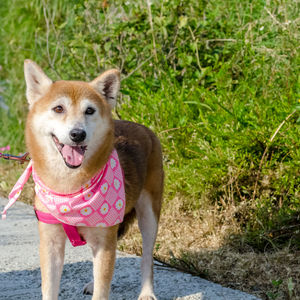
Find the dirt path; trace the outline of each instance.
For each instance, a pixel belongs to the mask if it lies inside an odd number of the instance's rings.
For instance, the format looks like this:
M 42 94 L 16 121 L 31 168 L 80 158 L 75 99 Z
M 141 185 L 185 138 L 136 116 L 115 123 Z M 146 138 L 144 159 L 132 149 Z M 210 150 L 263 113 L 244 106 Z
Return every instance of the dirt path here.
M 41 299 L 40 288 L 41 284 L 39 264 L 37 222 L 32 207 L 18 201 L 15 206 L 9 210 L 6 221 L 0 220 L 0 252 L 1 256 L 0 273 L 0 299 Z M 215 300 L 219 299 L 238 300 L 254 300 L 259 298 L 236 290 L 225 288 L 197 277 L 186 274 L 155 264 L 155 291 L 159 300 L 175 299 L 184 299 L 188 300 L 199 299 Z M 61 284 L 60 299 L 76 300 L 91 299 L 91 296 L 82 295 L 82 288 L 92 277 L 91 250 L 86 246 L 73 248 L 67 243 L 65 264 Z M 138 257 L 118 252 L 110 299 L 117 300 L 126 300 L 137 299 L 140 287 L 140 258 Z M 0 205 L 1 211 L 7 200 L 0 197 Z

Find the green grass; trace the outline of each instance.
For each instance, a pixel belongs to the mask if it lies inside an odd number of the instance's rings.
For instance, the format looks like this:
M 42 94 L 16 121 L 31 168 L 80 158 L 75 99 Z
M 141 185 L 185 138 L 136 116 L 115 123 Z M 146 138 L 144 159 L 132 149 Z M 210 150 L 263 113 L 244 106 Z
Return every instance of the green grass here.
M 237 208 L 233 217 L 244 233 L 243 241 L 258 249 L 263 249 L 267 246 L 281 247 L 289 243 L 299 247 L 299 160 L 299 82 L 299 8 L 294 1 L 254 1 L 222 0 L 210 1 L 188 0 L 153 1 L 151 8 L 152 26 L 149 20 L 150 15 L 146 1 L 114 1 L 106 8 L 102 8 L 101 1 L 46 1 L 4 0 L 0 7 L 1 21 L 0 38 L 1 94 L 9 110 L 0 110 L 0 146 L 10 144 L 14 153 L 24 150 L 24 127 L 27 108 L 23 75 L 23 60 L 28 57 L 38 62 L 52 79 L 68 79 L 91 80 L 104 70 L 114 66 L 122 71 L 121 95 L 116 114 L 122 118 L 141 123 L 153 129 L 159 136 L 163 144 L 166 175 L 166 202 L 171 203 L 175 195 L 182 198 L 182 210 L 190 213 L 211 206 L 217 206 L 221 214 L 229 206 Z M 272 140 L 271 139 L 279 125 L 292 113 L 291 117 L 286 121 Z

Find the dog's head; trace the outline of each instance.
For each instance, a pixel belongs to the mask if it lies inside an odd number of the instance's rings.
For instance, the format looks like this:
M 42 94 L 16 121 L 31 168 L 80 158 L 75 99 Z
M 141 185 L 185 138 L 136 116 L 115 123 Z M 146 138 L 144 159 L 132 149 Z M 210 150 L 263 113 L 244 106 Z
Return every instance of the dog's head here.
M 105 72 L 91 82 L 69 81 L 58 81 L 54 82 L 48 78 L 39 66 L 31 60 L 26 60 L 24 66 L 25 79 L 27 88 L 26 93 L 27 99 L 29 103 L 29 111 L 26 129 L 26 140 L 29 151 L 35 162 L 50 161 L 51 164 L 62 171 L 83 167 L 97 157 L 97 152 L 101 152 L 101 148 L 111 150 L 113 132 L 111 110 L 116 105 L 116 98 L 119 91 L 120 83 L 120 78 L 119 71 L 114 69 Z

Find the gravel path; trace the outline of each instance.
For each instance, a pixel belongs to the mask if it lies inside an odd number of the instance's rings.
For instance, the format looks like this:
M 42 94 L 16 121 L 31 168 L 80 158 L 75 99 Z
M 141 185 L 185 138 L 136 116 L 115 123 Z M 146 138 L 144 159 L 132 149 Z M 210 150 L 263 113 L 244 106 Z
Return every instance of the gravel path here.
M 37 222 L 32 207 L 18 201 L 9 211 L 6 220 L 0 220 L 0 253 L 1 257 L 0 272 L 0 300 L 9 299 L 15 300 L 20 299 L 41 299 L 41 284 L 39 263 Z M 159 300 L 181 299 L 191 300 L 195 299 L 212 300 L 224 299 L 229 300 L 254 300 L 258 298 L 240 291 L 226 288 L 197 277 L 155 264 L 154 276 L 155 280 L 155 292 Z M 92 279 L 91 250 L 86 246 L 74 248 L 67 241 L 65 264 L 61 282 L 60 299 L 77 300 L 91 299 L 91 296 L 86 296 L 82 294 L 83 285 Z M 130 300 L 137 299 L 140 287 L 140 257 L 118 252 L 110 299 L 115 300 Z M 0 198 L 0 210 L 7 203 L 7 199 Z

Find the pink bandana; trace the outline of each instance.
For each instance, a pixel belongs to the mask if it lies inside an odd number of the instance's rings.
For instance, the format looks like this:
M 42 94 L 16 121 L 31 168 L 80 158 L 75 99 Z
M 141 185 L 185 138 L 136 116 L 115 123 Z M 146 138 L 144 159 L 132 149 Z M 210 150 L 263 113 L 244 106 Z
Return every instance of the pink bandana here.
M 32 173 L 35 184 L 35 192 L 41 201 L 54 217 L 63 223 L 74 226 L 103 227 L 113 226 L 123 221 L 125 209 L 125 192 L 123 175 L 117 152 L 113 150 L 106 164 L 98 174 L 97 174 L 77 192 L 70 194 L 60 194 L 53 191 L 43 184 L 35 172 L 31 161 L 22 175 L 17 182 L 9 195 L 9 201 L 2 213 L 2 219 L 6 219 L 6 210 L 16 202 L 25 184 Z

